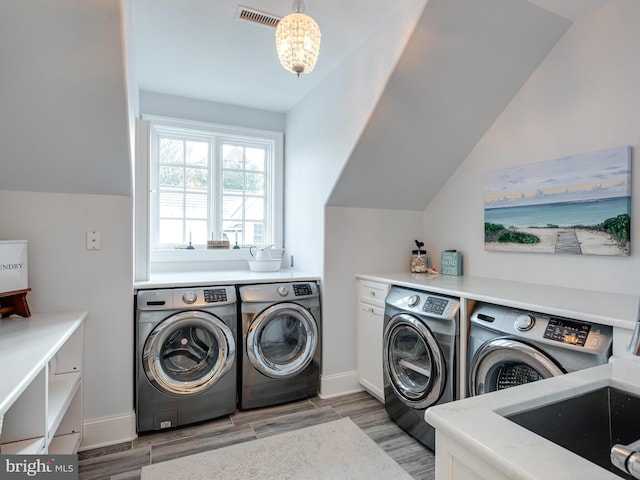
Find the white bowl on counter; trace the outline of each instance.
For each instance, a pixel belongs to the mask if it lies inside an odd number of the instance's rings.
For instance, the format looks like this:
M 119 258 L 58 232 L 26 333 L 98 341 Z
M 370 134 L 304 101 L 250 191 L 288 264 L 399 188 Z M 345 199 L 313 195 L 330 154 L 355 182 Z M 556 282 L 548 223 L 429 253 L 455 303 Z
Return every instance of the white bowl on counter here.
M 282 261 L 278 259 L 272 260 L 248 260 L 249 266 L 251 271 L 256 272 L 276 272 L 280 270 L 281 265 Z

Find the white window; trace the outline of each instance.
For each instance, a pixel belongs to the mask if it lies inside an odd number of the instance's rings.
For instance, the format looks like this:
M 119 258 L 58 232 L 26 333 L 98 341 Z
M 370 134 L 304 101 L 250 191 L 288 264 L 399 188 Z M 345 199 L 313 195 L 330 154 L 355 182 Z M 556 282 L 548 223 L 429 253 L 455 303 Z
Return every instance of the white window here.
M 149 188 L 149 237 L 151 260 L 155 252 L 175 250 L 207 249 L 207 240 L 229 240 L 232 248 L 241 249 L 254 245 L 273 244 L 282 247 L 282 134 L 278 132 L 260 131 L 193 122 L 174 121 L 152 118 L 150 123 Z

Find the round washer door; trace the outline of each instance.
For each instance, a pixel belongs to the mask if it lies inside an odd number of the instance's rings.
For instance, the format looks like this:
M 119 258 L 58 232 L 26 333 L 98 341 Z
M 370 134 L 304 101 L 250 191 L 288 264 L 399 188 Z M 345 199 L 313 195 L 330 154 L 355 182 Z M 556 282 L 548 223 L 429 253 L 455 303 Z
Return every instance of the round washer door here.
M 227 325 L 217 317 L 206 312 L 196 311 L 188 311 L 173 315 L 160 323 L 147 338 L 144 346 L 142 362 L 148 379 L 156 388 L 165 393 L 180 395 L 188 395 L 197 394 L 213 386 L 232 366 L 235 360 L 236 345 L 233 333 Z
M 478 395 L 536 381 L 566 373 L 552 358 L 536 347 L 527 343 L 508 337 L 499 337 L 483 343 L 474 356 L 471 365 L 469 375 L 469 387 L 472 396 Z
M 313 358 L 319 342 L 318 327 L 312 314 L 302 306 L 292 303 L 280 303 L 267 308 L 254 318 L 248 328 L 246 337 L 247 349 L 247 355 L 252 366 L 261 373 L 271 378 L 285 378 L 297 375 L 306 368 Z
M 424 409 L 436 403 L 442 395 L 446 384 L 446 371 L 444 355 L 429 327 L 417 318 L 407 314 L 398 314 L 391 318 L 384 331 L 383 346 L 384 368 L 392 388 L 398 397 L 405 405 L 417 409 Z

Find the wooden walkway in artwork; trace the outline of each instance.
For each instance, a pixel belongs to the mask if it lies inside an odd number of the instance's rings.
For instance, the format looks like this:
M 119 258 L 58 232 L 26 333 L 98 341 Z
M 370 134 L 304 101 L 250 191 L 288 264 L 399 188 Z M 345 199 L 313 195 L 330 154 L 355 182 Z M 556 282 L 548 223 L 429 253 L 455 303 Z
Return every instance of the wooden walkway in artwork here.
M 582 254 L 581 248 L 576 234 L 574 230 L 570 231 L 559 231 L 557 234 L 555 248 L 555 253 Z

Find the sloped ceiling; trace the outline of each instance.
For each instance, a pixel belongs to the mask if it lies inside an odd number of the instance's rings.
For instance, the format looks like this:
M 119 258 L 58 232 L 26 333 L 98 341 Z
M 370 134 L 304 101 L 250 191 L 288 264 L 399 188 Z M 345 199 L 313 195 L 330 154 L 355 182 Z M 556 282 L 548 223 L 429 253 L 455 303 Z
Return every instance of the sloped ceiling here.
M 0 63 L 2 67 L 0 78 L 0 189 L 45 192 L 132 195 L 132 179 L 127 127 L 127 111 L 122 49 L 120 0 L 0 1 Z
M 451 175 L 571 24 L 569 20 L 523 0 L 430 0 L 360 139 L 345 166 L 328 200 L 327 205 L 391 209 L 423 210 Z

